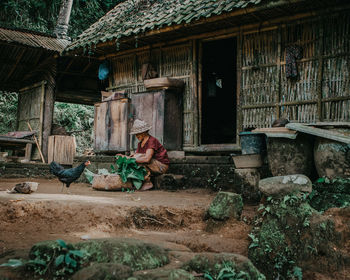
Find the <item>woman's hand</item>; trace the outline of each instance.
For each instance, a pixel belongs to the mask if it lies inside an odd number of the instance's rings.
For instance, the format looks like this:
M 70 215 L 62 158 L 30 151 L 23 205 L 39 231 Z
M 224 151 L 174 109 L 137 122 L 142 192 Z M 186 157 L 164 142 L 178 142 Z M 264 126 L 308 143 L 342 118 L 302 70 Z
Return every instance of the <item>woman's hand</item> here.
M 122 154 L 118 153 L 120 154 L 116 154 L 115 157 L 122 157 L 131 158 L 129 156 Z

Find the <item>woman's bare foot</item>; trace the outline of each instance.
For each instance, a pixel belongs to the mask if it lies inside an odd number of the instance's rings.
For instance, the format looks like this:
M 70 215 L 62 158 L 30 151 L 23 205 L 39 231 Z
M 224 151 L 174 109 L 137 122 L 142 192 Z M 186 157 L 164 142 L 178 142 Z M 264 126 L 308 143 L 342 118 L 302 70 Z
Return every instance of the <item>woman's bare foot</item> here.
M 148 181 L 146 181 L 146 183 L 145 181 L 140 189 L 141 191 L 145 191 L 153 188 L 153 186 L 152 182 Z

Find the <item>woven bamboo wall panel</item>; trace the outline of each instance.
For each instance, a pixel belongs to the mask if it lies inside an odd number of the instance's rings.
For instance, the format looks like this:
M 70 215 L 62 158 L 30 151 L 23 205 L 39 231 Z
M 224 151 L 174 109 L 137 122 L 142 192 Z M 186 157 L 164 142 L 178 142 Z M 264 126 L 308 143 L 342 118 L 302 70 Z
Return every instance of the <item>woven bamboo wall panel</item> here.
M 243 40 L 242 57 L 242 67 L 253 66 L 270 64 L 274 64 L 277 62 L 278 54 L 277 50 L 278 46 L 278 42 L 276 39 L 278 36 L 278 30 L 274 30 L 261 33 L 256 33 L 245 35 Z
M 344 96 L 350 96 L 350 56 L 346 57 L 339 57 L 327 59 L 324 60 L 323 75 L 322 97 L 325 98 Z
M 317 79 L 319 60 L 310 60 L 312 61 L 300 62 L 298 65 L 299 78 L 295 80 L 287 79 L 286 76 L 286 66 L 285 64 L 281 66 L 281 89 L 280 102 L 310 100 L 317 100 Z
M 303 105 L 287 106 L 283 106 L 279 109 L 281 110 L 281 115 L 280 113 L 281 118 L 286 118 L 291 121 L 303 123 L 314 122 L 317 120 L 317 104 L 307 104 Z
M 324 27 L 324 55 L 330 55 L 345 54 L 349 55 L 350 49 L 350 14 L 342 14 L 344 15 L 339 15 L 335 17 L 329 17 L 323 19 Z
M 276 108 L 274 107 L 268 107 L 266 108 L 265 108 L 243 109 L 243 127 L 247 128 L 252 127 L 258 128 L 271 126 L 271 124 L 274 120 L 273 117 L 276 113 Z
M 274 31 L 243 36 L 242 65 L 240 99 L 242 107 L 243 128 L 251 126 L 255 123 L 255 127 L 267 126 L 271 124 L 267 122 L 266 111 L 260 111 L 273 107 L 277 110 L 271 110 L 271 120 L 283 117 L 292 121 L 303 122 L 311 122 L 320 120 L 335 121 L 350 121 L 350 15 L 344 13 L 325 18 L 314 18 L 304 22 L 289 23 Z M 286 53 L 290 46 L 297 47 L 301 52 L 301 56 L 296 59 L 298 74 L 297 78 L 286 78 Z M 266 40 L 271 34 L 275 34 L 272 38 L 277 44 L 267 42 L 262 45 L 266 50 L 261 48 L 261 40 Z M 260 55 L 269 54 L 273 48 L 275 52 L 271 54 L 271 61 Z M 262 70 L 269 67 L 274 70 Z M 266 60 L 271 63 L 266 65 Z
M 192 146 L 194 142 L 194 116 L 195 112 L 196 112 L 194 107 L 193 100 L 194 97 L 192 93 L 192 89 L 190 84 L 191 82 L 189 77 L 184 79 L 183 79 L 185 83 L 184 92 L 184 100 L 183 98 L 184 104 L 184 119 L 183 134 L 184 146 Z
M 326 121 L 349 121 L 350 119 L 350 100 L 343 100 L 345 101 L 328 102 L 324 102 L 323 105 L 323 119 Z
M 130 55 L 128 56 L 115 58 L 112 63 L 113 69 L 113 79 L 112 86 L 116 87 L 121 86 L 123 86 L 131 84 L 135 82 L 134 67 L 134 65 L 135 55 Z
M 177 47 L 167 48 L 162 50 L 162 58 L 161 72 L 163 77 L 169 76 L 170 77 L 174 77 L 185 76 L 190 75 L 191 71 L 191 65 L 190 54 L 191 56 L 190 50 L 188 46 L 175 46 Z
M 160 70 L 160 63 L 161 65 L 160 59 L 161 53 L 159 49 L 154 49 L 156 50 L 147 51 L 142 53 L 138 53 L 137 56 L 137 66 L 136 64 L 137 72 L 137 80 L 138 82 L 142 82 L 143 81 L 142 76 L 142 65 L 146 63 L 151 63 L 153 67 L 154 67 L 158 74 L 159 75 L 161 75 Z
M 285 58 L 286 52 L 286 48 L 290 46 L 297 46 L 301 48 L 302 56 L 303 59 L 314 58 L 318 56 L 321 52 L 320 43 L 320 22 L 313 20 L 309 22 L 297 24 L 289 25 L 282 29 L 281 37 L 283 61 Z
M 263 67 L 256 70 L 251 69 L 242 71 L 241 96 L 241 104 L 244 105 L 265 104 L 266 103 L 276 102 L 277 94 L 276 78 L 277 74 L 277 69 L 276 65 L 271 67 Z

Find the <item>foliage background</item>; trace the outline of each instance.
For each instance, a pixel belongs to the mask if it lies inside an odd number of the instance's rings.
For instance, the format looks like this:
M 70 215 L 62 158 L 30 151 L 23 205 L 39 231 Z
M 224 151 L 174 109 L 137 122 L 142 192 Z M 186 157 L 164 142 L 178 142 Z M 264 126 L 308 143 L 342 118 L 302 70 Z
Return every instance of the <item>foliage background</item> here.
M 55 102 L 54 115 L 53 123 L 55 123 L 65 128 L 68 132 L 75 131 L 72 135 L 75 135 L 76 139 L 77 147 L 77 153 L 82 154 L 85 149 L 93 148 L 93 132 L 94 114 L 94 110 L 93 106 L 82 105 L 78 104 L 70 104 L 58 102 Z
M 16 129 L 17 114 L 17 105 L 18 97 L 16 93 L 1 93 L 0 91 L 0 134 L 4 134 L 10 131 L 12 131 Z
M 61 3 L 62 0 L 0 0 L 0 26 L 5 27 L 27 29 L 52 34 L 57 20 Z M 68 34 L 71 38 L 75 38 L 92 24 L 114 7 L 117 4 L 124 0 L 74 0 L 72 9 Z

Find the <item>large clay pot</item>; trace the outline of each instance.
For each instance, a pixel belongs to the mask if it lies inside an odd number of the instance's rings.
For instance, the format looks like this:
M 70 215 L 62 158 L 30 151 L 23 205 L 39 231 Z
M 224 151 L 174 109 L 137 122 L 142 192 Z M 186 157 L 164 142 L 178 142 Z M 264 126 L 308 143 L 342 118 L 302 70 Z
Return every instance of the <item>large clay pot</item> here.
M 316 138 L 314 150 L 314 159 L 317 172 L 320 177 L 326 177 L 330 178 L 341 177 L 350 177 L 350 145 L 322 138 Z
M 268 162 L 270 170 L 273 176 L 281 176 L 297 174 L 303 174 L 309 177 L 311 176 L 313 167 L 313 138 L 307 135 L 299 134 L 296 139 L 280 138 L 273 138 L 269 137 L 267 143 L 267 148 Z

